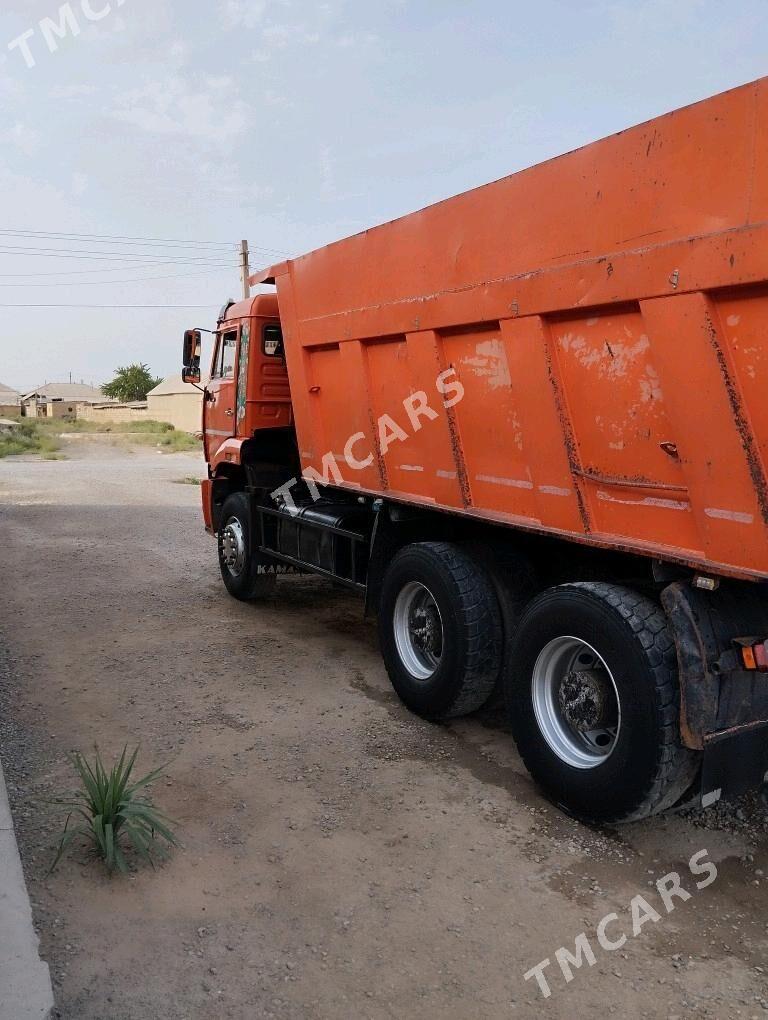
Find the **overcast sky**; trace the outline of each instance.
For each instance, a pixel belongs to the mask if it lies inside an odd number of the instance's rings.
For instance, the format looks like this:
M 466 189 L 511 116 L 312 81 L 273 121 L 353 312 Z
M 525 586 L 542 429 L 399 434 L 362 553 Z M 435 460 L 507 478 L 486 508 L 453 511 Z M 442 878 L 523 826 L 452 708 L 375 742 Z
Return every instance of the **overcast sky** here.
M 239 293 L 234 244 L 246 236 L 254 247 L 297 254 L 768 73 L 768 32 L 765 2 L 706 0 L 484 2 L 393 0 L 310 3 L 303 0 L 110 0 L 71 0 L 72 16 L 60 38 L 40 21 L 60 22 L 60 0 L 3 0 L 0 16 L 0 286 L 0 382 L 27 389 L 45 380 L 107 381 L 117 365 L 141 359 L 159 376 L 178 371 L 183 327 L 213 324 L 222 301 Z M 42 237 L 42 232 L 231 243 L 231 248 L 113 244 Z M 44 308 L 54 304 L 163 305 L 163 309 Z M 70 259 L 52 255 L 51 248 L 69 248 Z M 274 259 L 254 253 L 253 264 Z

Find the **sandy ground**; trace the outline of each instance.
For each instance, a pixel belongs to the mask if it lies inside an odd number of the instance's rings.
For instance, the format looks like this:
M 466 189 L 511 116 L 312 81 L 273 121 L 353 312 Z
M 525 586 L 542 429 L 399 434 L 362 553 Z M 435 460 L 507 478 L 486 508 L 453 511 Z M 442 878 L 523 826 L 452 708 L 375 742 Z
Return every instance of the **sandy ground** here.
M 199 457 L 130 450 L 95 438 L 70 442 L 66 461 L 0 460 L 0 576 L 3 594 L 0 670 L 0 744 L 44 958 L 50 962 L 60 1016 L 77 1020 L 208 1018 L 451 1018 L 568 1017 L 594 1013 L 636 1017 L 760 1017 L 768 1015 L 768 863 L 765 816 L 757 801 L 715 814 L 665 817 L 612 832 L 591 832 L 549 807 L 531 784 L 500 721 L 491 712 L 442 728 L 413 718 L 395 699 L 378 656 L 374 625 L 363 620 L 359 600 L 314 578 L 281 578 L 275 598 L 265 606 L 243 606 L 228 598 L 218 578 L 213 541 L 202 532 L 197 489 L 176 481 L 203 472 Z M 99 746 L 109 753 L 139 741 L 144 769 L 170 760 L 169 777 L 153 789 L 158 803 L 176 819 L 183 845 L 164 866 L 110 879 L 78 851 L 50 878 L 46 874 L 61 816 L 50 800 L 73 786 L 67 752 Z M 565 983 L 554 954 L 586 931 L 596 958 Z M 668 915 L 652 883 L 674 869 L 693 896 Z M 717 881 L 698 892 L 686 862 L 703 848 L 718 865 Z M 663 916 L 632 937 L 629 902 L 640 893 Z M 631 936 L 619 951 L 604 952 L 593 935 L 598 922 L 611 910 L 619 915 L 609 934 Z M 548 956 L 552 996 L 545 1000 L 523 973 Z

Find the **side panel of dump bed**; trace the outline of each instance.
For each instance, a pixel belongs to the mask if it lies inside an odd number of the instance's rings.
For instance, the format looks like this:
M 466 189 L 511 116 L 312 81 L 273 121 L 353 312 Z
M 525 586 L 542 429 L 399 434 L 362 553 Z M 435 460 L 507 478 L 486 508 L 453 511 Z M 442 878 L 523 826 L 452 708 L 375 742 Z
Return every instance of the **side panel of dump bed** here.
M 768 577 L 768 404 L 764 392 L 768 357 L 768 86 L 765 79 L 275 268 L 302 463 L 349 487 L 603 545 L 625 548 L 745 577 Z M 430 410 L 414 420 L 403 401 L 421 392 Z M 456 390 L 436 382 L 450 368 L 464 390 L 460 400 Z M 328 473 L 331 453 L 340 474 Z

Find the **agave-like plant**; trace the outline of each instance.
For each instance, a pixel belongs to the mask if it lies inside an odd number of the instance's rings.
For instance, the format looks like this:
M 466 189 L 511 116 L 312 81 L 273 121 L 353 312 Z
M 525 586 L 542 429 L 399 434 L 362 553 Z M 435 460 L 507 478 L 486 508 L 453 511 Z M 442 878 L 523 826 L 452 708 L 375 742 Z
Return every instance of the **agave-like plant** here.
M 166 766 L 156 769 L 133 783 L 131 779 L 139 749 L 135 749 L 129 758 L 126 744 L 118 762 L 107 772 L 97 747 L 92 764 L 80 753 L 72 754 L 72 763 L 83 785 L 72 800 L 63 802 L 70 809 L 51 871 L 55 869 L 74 840 L 83 839 L 91 844 L 95 853 L 102 858 L 109 872 L 116 870 L 125 873 L 128 869 L 124 850 L 126 839 L 139 856 L 154 866 L 153 855 L 165 858 L 168 846 L 178 846 L 177 841 L 170 827 L 171 821 L 146 797 L 139 792 L 163 774 Z M 82 818 L 78 825 L 70 826 L 74 816 Z

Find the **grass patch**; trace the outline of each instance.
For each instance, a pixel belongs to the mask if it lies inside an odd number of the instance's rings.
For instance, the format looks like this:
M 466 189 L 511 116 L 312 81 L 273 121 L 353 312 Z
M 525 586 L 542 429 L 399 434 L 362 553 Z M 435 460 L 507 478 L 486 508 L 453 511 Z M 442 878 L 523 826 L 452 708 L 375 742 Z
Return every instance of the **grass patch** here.
M 132 441 L 139 442 L 143 445 L 155 445 L 163 452 L 171 453 L 201 450 L 201 442 L 189 433 L 176 430 L 172 428 L 159 435 L 149 433 L 144 435 L 138 434 L 131 434 Z
M 129 756 L 125 746 L 118 762 L 107 772 L 97 747 L 92 764 L 78 752 L 71 757 L 82 786 L 65 805 L 70 808 L 51 872 L 55 869 L 71 844 L 78 839 L 85 841 L 111 872 L 116 869 L 124 873 L 129 869 L 124 850 L 129 846 L 142 859 L 153 865 L 153 855 L 165 857 L 168 846 L 178 845 L 166 816 L 156 808 L 148 796 L 140 792 L 164 773 L 165 767 L 158 768 L 136 781 L 131 781 L 138 752 L 138 748 Z M 70 828 L 73 815 L 78 819 L 78 823 Z M 159 836 L 165 844 L 156 842 Z
M 63 433 L 88 433 L 101 431 L 101 427 L 96 423 L 91 422 L 80 419 L 58 418 L 40 418 L 38 419 L 31 419 L 40 429 L 46 433 L 59 435 Z
M 201 484 L 201 480 L 197 477 L 193 476 L 185 476 L 185 477 L 173 480 L 175 484 L 191 485 L 198 486 Z
M 0 432 L 0 458 L 25 454 L 40 454 L 48 458 L 53 458 L 59 448 L 59 444 L 56 438 L 41 428 L 36 420 L 22 421 L 12 430 Z
M 146 434 L 160 434 L 169 433 L 175 431 L 174 426 L 170 423 L 153 420 L 138 420 L 128 422 L 111 424 L 104 430 L 109 430 L 123 433 Z
M 185 432 L 174 431 L 162 437 L 158 442 L 158 446 L 164 448 L 168 452 L 181 452 L 201 449 L 201 441 L 189 433 Z
M 0 433 L 0 457 L 23 453 L 40 453 L 44 456 L 55 453 L 59 447 L 58 438 L 63 434 L 72 433 L 95 434 L 110 434 L 141 445 L 156 445 L 163 452 L 171 453 L 192 451 L 201 449 L 201 442 L 189 433 L 176 430 L 172 424 L 151 419 L 122 422 L 92 422 L 80 419 L 71 420 L 61 419 L 21 419 L 19 427 L 8 433 Z
M 93 434 L 114 433 L 161 434 L 175 430 L 174 426 L 168 423 L 149 419 L 130 420 L 123 422 L 95 422 L 82 419 L 69 420 L 65 419 L 39 419 L 40 426 L 47 431 L 60 433 L 89 433 Z

